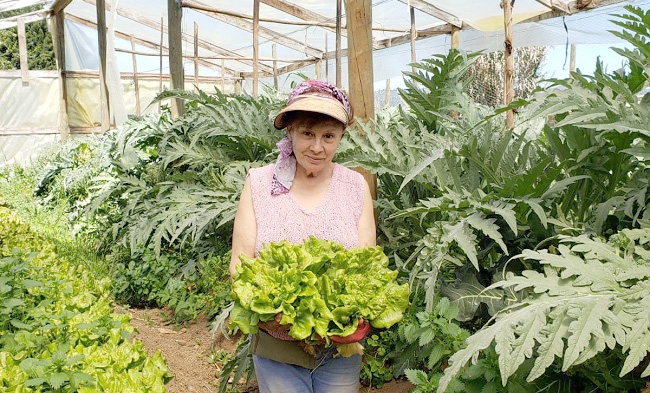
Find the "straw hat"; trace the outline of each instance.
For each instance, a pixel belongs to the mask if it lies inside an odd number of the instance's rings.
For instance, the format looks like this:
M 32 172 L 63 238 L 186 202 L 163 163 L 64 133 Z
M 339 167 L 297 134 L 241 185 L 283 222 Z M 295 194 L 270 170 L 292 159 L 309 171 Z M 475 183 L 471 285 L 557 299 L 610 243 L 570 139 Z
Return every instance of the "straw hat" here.
M 307 80 L 297 85 L 291 92 L 286 107 L 277 114 L 274 121 L 274 125 L 276 129 L 281 129 L 286 127 L 286 113 L 293 111 L 306 111 L 324 114 L 338 120 L 346 126 L 350 124 L 352 119 L 350 106 L 346 94 L 336 87 L 326 82 L 311 80 Z

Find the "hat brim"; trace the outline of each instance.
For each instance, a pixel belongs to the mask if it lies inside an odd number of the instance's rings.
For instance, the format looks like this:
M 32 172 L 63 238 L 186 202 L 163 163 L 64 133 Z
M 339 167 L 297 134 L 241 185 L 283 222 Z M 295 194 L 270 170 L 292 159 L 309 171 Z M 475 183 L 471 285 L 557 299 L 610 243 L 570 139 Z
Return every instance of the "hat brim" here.
M 282 129 L 286 127 L 286 113 L 294 111 L 304 111 L 320 113 L 331 117 L 341 122 L 346 127 L 349 123 L 347 112 L 341 103 L 334 99 L 316 96 L 305 96 L 294 100 L 275 116 L 274 125 L 276 129 Z

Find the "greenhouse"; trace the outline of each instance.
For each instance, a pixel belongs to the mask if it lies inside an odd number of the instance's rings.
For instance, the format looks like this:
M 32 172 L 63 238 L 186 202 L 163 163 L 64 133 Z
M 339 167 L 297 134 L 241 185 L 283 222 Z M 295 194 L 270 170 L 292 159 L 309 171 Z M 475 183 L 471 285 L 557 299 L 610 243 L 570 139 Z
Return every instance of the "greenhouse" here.
M 0 0 L 0 337 L 0 392 L 275 392 L 269 360 L 302 373 L 289 381 L 295 391 L 319 391 L 320 373 L 341 364 L 354 392 L 650 392 L 650 85 L 650 0 L 479 0 L 469 5 L 452 0 L 178 0 L 120 1 L 93 0 Z

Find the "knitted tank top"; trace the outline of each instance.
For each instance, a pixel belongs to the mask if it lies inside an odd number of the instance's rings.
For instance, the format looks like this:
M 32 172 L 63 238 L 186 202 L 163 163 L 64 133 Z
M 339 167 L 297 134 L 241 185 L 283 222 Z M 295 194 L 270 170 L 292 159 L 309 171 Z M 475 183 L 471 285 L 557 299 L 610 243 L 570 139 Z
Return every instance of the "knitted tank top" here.
M 255 253 L 256 257 L 263 244 L 276 241 L 286 240 L 294 244 L 299 244 L 310 236 L 338 242 L 347 249 L 359 247 L 358 225 L 364 203 L 365 181 L 362 175 L 335 163 L 331 181 L 324 198 L 313 211 L 305 210 L 290 192 L 278 195 L 271 195 L 271 187 L 275 165 L 271 164 L 260 168 L 253 168 L 249 172 L 257 231 Z

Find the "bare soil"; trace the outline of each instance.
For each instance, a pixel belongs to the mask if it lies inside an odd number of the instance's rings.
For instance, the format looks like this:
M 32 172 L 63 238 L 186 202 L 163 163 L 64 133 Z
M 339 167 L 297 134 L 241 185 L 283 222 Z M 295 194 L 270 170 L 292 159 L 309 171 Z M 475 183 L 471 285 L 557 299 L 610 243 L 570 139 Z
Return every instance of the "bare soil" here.
M 167 393 L 198 393 L 217 392 L 221 367 L 219 354 L 226 352 L 231 354 L 235 350 L 236 342 L 219 334 L 212 339 L 209 329 L 209 322 L 205 316 L 201 316 L 196 320 L 181 326 L 176 326 L 168 324 L 164 316 L 164 311 L 159 309 L 120 309 L 116 312 L 130 313 L 132 317 L 131 323 L 138 330 L 135 339 L 141 340 L 150 354 L 160 351 L 165 359 L 173 378 L 167 385 Z M 359 393 L 406 393 L 414 386 L 406 381 L 391 381 L 379 389 L 362 386 Z M 238 386 L 237 391 L 242 392 L 258 392 L 253 380 L 252 386 Z

